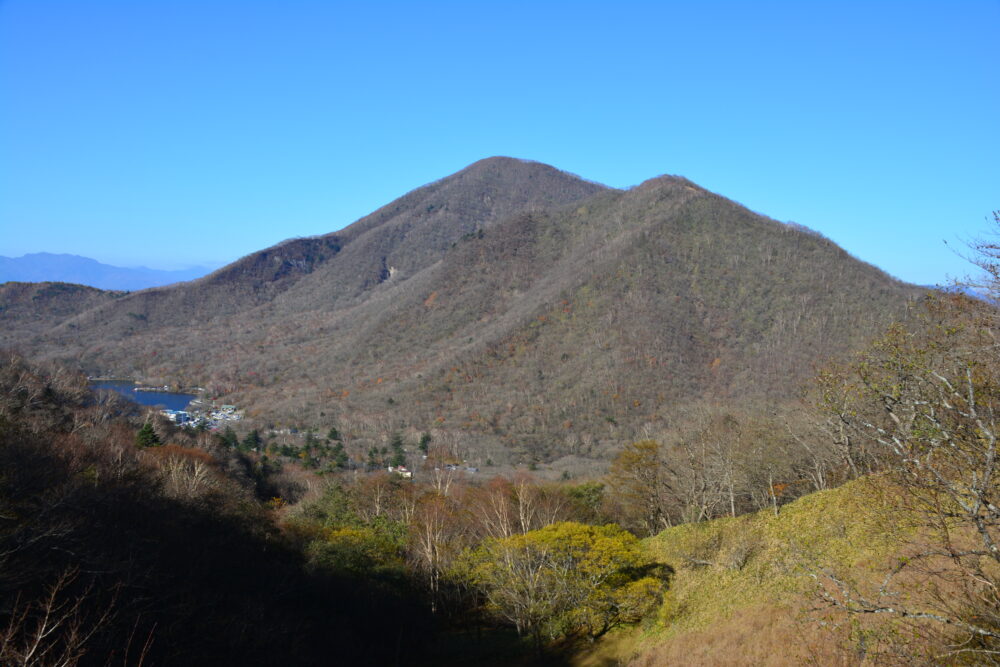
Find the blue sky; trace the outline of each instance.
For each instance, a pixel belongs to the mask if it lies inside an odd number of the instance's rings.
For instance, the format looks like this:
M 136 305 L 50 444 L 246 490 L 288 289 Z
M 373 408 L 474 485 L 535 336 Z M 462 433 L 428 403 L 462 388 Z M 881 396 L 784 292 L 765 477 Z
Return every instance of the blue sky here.
M 626 187 L 663 173 L 679 174 L 768 216 L 817 229 L 859 257 L 913 283 L 938 283 L 970 271 L 959 252 L 964 241 L 989 232 L 990 211 L 1000 208 L 1000 53 L 996 48 L 1000 2 L 454 2 L 158 1 L 0 0 L 0 256 L 40 251 L 77 253 L 115 264 L 167 268 L 208 262 L 223 263 L 290 237 L 332 232 L 406 192 L 490 155 L 507 155 L 537 160 L 612 186 Z

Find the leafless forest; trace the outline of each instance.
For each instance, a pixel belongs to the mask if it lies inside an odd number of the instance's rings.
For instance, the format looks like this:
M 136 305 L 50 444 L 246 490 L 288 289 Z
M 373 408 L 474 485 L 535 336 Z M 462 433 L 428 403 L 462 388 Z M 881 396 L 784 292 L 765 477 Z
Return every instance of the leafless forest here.
M 329 664 L 331 651 L 350 664 L 718 664 L 738 654 L 754 664 L 982 664 L 994 659 L 1000 640 L 995 459 L 998 362 L 995 358 L 997 249 L 986 243 L 973 249 L 989 277 L 983 299 L 908 286 L 853 258 L 817 233 L 763 217 L 678 177 L 659 177 L 627 191 L 609 189 L 539 164 L 494 157 L 408 194 L 336 234 L 284 242 L 191 283 L 127 294 L 57 283 L 0 285 L 0 627 L 0 660 L 19 665 Z M 204 387 L 203 398 L 240 406 L 247 418 L 217 431 L 179 427 L 155 412 L 88 390 L 86 374 L 134 378 L 153 385 Z
M 88 373 L 130 377 L 154 384 L 207 387 L 210 398 L 241 405 L 260 427 L 339 428 L 362 450 L 385 444 L 396 430 L 435 431 L 439 442 L 452 441 L 466 460 L 517 465 L 604 463 L 625 443 L 674 431 L 681 413 L 702 406 L 784 405 L 798 398 L 817 366 L 859 347 L 896 319 L 904 318 L 920 292 L 855 259 L 816 234 L 760 216 L 677 177 L 656 178 L 628 191 L 611 190 L 535 163 L 494 157 L 411 193 L 333 235 L 291 241 L 247 257 L 199 281 L 130 294 L 106 293 L 55 286 L 4 285 L 3 342 L 36 358 L 60 360 Z

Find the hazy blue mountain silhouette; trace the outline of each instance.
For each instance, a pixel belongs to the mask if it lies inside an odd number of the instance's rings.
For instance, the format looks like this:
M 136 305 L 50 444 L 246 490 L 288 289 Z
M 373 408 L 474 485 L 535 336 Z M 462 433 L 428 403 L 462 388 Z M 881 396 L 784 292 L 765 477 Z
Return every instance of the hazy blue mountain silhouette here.
M 157 270 L 144 267 L 126 268 L 104 264 L 90 258 L 75 255 L 41 252 L 28 254 L 17 258 L 0 257 L 0 283 L 13 281 L 24 282 L 60 282 L 73 283 L 111 290 L 137 290 L 192 280 L 208 274 L 212 268 L 199 266 L 181 270 Z

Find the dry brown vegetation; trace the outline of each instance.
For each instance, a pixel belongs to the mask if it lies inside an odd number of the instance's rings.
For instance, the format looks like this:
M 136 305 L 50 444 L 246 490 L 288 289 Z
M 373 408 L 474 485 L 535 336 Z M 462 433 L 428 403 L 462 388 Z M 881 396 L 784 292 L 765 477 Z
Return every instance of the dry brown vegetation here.
M 303 557 L 283 539 L 267 510 L 254 500 L 253 485 L 240 475 L 239 456 L 184 440 L 151 450 L 137 447 L 134 406 L 113 400 L 95 400 L 83 377 L 58 368 L 34 367 L 12 354 L 0 359 L 0 663 L 7 665 L 119 665 L 320 664 L 326 662 L 331 641 L 346 662 L 384 664 L 396 653 L 394 643 L 378 642 L 387 636 L 418 649 L 428 628 L 425 607 L 401 592 L 356 582 L 334 573 L 305 571 Z
M 83 377 L 57 364 L 37 366 L 12 353 L 0 360 L 0 660 L 14 664 L 120 664 L 324 663 L 332 646 L 349 663 L 526 664 L 529 657 L 582 664 L 993 664 L 1000 648 L 1000 485 L 997 481 L 1000 379 L 995 302 L 940 295 L 915 308 L 921 292 L 857 261 L 817 235 L 758 216 L 680 178 L 662 177 L 628 191 L 610 190 L 540 165 L 493 158 L 414 192 L 334 235 L 294 240 L 245 258 L 196 283 L 129 295 L 60 284 L 2 286 L 1 336 L 44 360 L 65 359 L 82 368 L 209 388 L 248 408 L 254 430 L 245 434 L 184 431 L 113 398 L 91 396 Z M 524 473 L 496 478 L 455 467 L 490 459 L 500 463 L 612 464 L 602 482 L 542 482 Z M 1000 293 L 1000 248 L 978 246 L 992 297 Z M 864 351 L 819 373 L 809 404 L 793 402 L 820 361 Z M 414 481 L 381 470 L 397 457 L 418 473 Z M 277 433 L 269 426 L 302 425 L 329 435 Z
M 858 347 L 905 311 L 919 292 L 854 259 L 820 236 L 758 216 L 681 178 L 659 177 L 629 191 L 613 191 L 537 164 L 495 157 L 413 192 L 333 235 L 293 241 L 252 255 L 195 283 L 135 293 L 97 306 L 84 302 L 72 317 L 58 312 L 27 325 L 24 314 L 5 315 L 4 337 L 35 356 L 65 360 L 86 370 L 201 387 L 243 406 L 262 423 L 339 428 L 363 451 L 399 429 L 434 430 L 438 443 L 451 442 L 463 459 L 504 463 L 606 460 L 626 442 L 673 431 L 683 408 L 708 400 L 735 405 L 781 403 L 795 397 L 817 362 Z
M 446 467 L 464 451 L 438 427 L 419 439 L 428 453 L 417 482 L 380 472 L 330 470 L 321 492 L 297 509 L 282 508 L 298 496 L 280 463 L 324 457 L 334 463 L 344 442 L 354 449 L 363 439 L 331 429 L 324 441 L 309 433 L 300 449 L 257 437 L 179 430 L 160 420 L 150 422 L 162 446 L 140 447 L 126 406 L 111 398 L 93 399 L 82 378 L 58 366 L 40 370 L 11 355 L 0 366 L 0 558 L 0 652 L 10 661 L 75 664 L 94 660 L 177 664 L 272 656 L 305 663 L 324 653 L 329 638 L 382 637 L 381 625 L 410 633 L 408 660 L 509 664 L 534 654 L 547 661 L 715 664 L 982 664 L 994 656 L 997 632 L 996 401 L 995 308 L 957 295 L 930 302 L 925 315 L 890 330 L 850 364 L 832 368 L 818 377 L 819 410 L 787 414 L 703 404 L 677 413 L 683 419 L 673 430 L 626 447 L 616 456 L 605 484 L 541 483 L 525 475 L 485 482 Z M 393 659 L 392 646 L 359 649 L 354 662 Z M 595 527 L 612 519 L 650 537 L 643 545 L 616 526 Z M 205 598 L 231 600 L 224 608 L 192 615 Z M 402 451 L 404 439 L 393 437 L 374 467 Z M 260 623 L 272 628 L 264 644 L 246 633 Z M 602 583 L 597 596 L 580 575 Z M 474 633 L 490 641 L 464 643 Z M 522 638 L 503 633 L 510 624 Z
M 631 667 L 655 667 L 663 665 L 684 665 L 692 667 L 713 667 L 721 664 L 745 667 L 774 667 L 808 665 L 827 667 L 854 665 L 858 663 L 857 657 L 846 650 L 838 636 L 792 610 L 784 607 L 761 605 L 738 610 L 727 617 L 721 618 L 709 628 L 691 631 L 643 653 L 630 662 Z
M 812 444 L 826 447 L 831 457 L 825 464 L 831 485 L 852 477 L 854 481 L 754 515 L 669 527 L 649 542 L 677 572 L 661 617 L 662 625 L 638 650 L 637 664 L 658 664 L 687 654 L 689 664 L 786 664 L 806 661 L 817 664 L 928 665 L 996 664 L 1000 639 L 1000 523 L 997 466 L 1000 361 L 997 356 L 995 297 L 1000 286 L 997 246 L 978 246 L 981 265 L 987 272 L 988 299 L 974 300 L 957 293 L 934 299 L 918 319 L 893 327 L 849 363 L 827 369 L 817 377 L 819 407 Z M 618 462 L 611 470 L 634 486 L 661 487 L 660 477 L 640 478 Z M 658 454 L 651 444 L 638 443 L 618 457 L 626 463 Z M 712 479 L 724 483 L 727 469 L 717 466 Z M 636 510 L 658 510 L 647 502 Z M 711 448 L 700 455 L 711 462 Z M 746 623 L 760 632 L 747 633 Z

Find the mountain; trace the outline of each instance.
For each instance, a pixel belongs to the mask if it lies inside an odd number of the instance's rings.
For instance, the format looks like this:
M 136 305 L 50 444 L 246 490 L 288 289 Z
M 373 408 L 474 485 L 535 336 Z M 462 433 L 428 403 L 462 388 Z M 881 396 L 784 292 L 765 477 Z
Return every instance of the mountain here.
M 336 233 L 316 237 L 292 239 L 243 258 L 199 280 L 173 287 L 147 290 L 99 313 L 118 334 L 130 332 L 135 322 L 127 317 L 128 313 L 142 314 L 149 327 L 177 326 L 186 327 L 267 306 L 306 277 L 308 287 L 299 290 L 295 309 L 304 311 L 350 304 L 389 278 L 413 275 L 440 258 L 443 252 L 462 237 L 519 212 L 576 201 L 606 189 L 542 164 L 506 158 L 483 160 L 445 179 L 423 186 Z
M 79 284 L 109 290 L 136 290 L 193 280 L 208 273 L 210 269 L 199 267 L 172 271 L 156 270 L 143 267 L 125 268 L 108 265 L 89 258 L 68 254 L 43 253 L 27 254 L 18 258 L 0 257 L 0 283 L 12 281 L 25 282 L 59 282 Z
M 36 345 L 43 344 L 45 332 L 55 323 L 71 318 L 80 312 L 95 308 L 105 303 L 124 296 L 125 292 L 111 292 L 83 285 L 53 282 L 33 283 L 8 282 L 0 285 L 0 345 L 7 347 L 24 345 L 32 341 Z
M 29 336 L 12 336 L 25 314 L 0 318 L 0 344 L 17 344 L 32 355 L 69 361 L 91 372 L 106 372 L 207 387 L 267 423 L 325 428 L 335 423 L 357 448 L 382 444 L 392 431 L 429 431 L 458 458 L 516 462 L 604 458 L 627 441 L 668 429 L 682 409 L 705 402 L 772 405 L 795 398 L 818 363 L 857 348 L 897 317 L 923 292 L 859 261 L 819 235 L 763 217 L 677 176 L 658 177 L 629 190 L 613 190 L 537 163 L 494 157 L 408 194 L 335 234 L 290 241 L 247 257 L 194 282 L 84 303 L 70 316 L 54 313 Z M 0 305 L 12 298 L 0 288 Z

